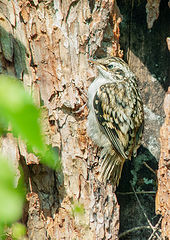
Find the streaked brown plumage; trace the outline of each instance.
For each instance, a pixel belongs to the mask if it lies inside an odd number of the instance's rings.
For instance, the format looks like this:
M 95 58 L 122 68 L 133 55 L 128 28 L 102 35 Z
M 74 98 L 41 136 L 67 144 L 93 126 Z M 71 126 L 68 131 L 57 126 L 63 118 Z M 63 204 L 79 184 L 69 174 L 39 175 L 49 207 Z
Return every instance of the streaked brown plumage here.
M 118 185 L 124 163 L 126 159 L 131 159 L 132 155 L 136 155 L 136 151 L 140 145 L 143 131 L 144 121 L 143 105 L 137 87 L 135 76 L 130 70 L 127 64 L 120 58 L 113 57 L 111 58 L 107 58 L 90 61 L 96 64 L 99 71 L 99 75 L 90 86 L 88 90 L 88 99 L 89 113 L 87 125 L 88 134 L 95 142 L 98 146 L 103 148 L 101 152 L 100 160 L 101 166 L 101 171 L 100 180 L 104 181 L 112 178 L 113 184 Z

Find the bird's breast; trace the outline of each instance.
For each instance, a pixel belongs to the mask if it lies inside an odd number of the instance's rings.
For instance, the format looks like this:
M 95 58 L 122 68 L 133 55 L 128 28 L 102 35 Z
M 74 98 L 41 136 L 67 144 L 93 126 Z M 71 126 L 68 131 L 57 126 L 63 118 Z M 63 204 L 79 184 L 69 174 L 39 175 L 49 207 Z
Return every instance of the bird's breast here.
M 93 108 L 93 100 L 96 93 L 101 86 L 105 84 L 110 83 L 110 80 L 102 77 L 103 76 L 98 76 L 91 84 L 88 89 L 88 105 L 89 109 Z

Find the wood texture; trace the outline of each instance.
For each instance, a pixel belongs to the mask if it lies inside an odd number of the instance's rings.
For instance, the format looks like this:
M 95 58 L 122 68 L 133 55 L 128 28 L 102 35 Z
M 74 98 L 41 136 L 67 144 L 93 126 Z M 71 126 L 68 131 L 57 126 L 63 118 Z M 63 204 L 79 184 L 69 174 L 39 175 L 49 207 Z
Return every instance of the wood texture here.
M 114 0 L 104 0 L 94 1 L 82 0 L 26 1 L 4 0 L 0 2 L 1 14 L 0 18 L 1 30 L 1 72 L 16 75 L 23 83 L 25 87 L 32 95 L 36 104 L 43 105 L 42 121 L 47 143 L 60 150 L 63 168 L 63 173 L 57 173 L 40 164 L 38 159 L 34 155 L 27 152 L 24 143 L 20 141 L 19 147 L 16 142 L 9 147 L 13 150 L 16 167 L 20 158 L 25 174 L 25 180 L 28 185 L 27 202 L 24 211 L 23 220 L 27 227 L 29 239 L 117 239 L 119 227 L 119 208 L 112 184 L 102 185 L 96 180 L 96 174 L 98 174 L 97 157 L 92 143 L 86 135 L 86 119 L 88 112 L 86 105 L 80 112 L 79 110 L 87 101 L 86 93 L 89 85 L 96 73 L 89 65 L 87 60 L 95 55 L 100 56 L 104 54 L 121 55 L 119 43 L 119 25 L 121 18 L 119 10 Z M 81 216 L 71 213 L 76 203 L 84 207 L 84 214 Z M 1 139 L 3 145 L 7 144 L 11 137 L 6 139 Z
M 27 187 L 27 202 L 24 208 L 22 221 L 27 225 L 28 239 L 79 239 L 83 240 L 118 239 L 119 223 L 119 207 L 115 193 L 111 184 L 100 184 L 97 179 L 99 173 L 98 162 L 99 155 L 98 151 L 86 134 L 86 120 L 88 112 L 86 95 L 88 87 L 97 73 L 88 63 L 88 58 L 101 57 L 108 55 L 124 57 L 139 79 L 140 88 L 145 105 L 145 124 L 144 147 L 147 152 L 146 156 L 141 149 L 139 160 L 149 161 L 159 159 L 160 150 L 159 139 L 159 129 L 164 120 L 163 103 L 164 95 L 168 85 L 168 59 L 165 40 L 169 41 L 167 34 L 167 11 L 165 7 L 160 7 L 162 13 L 157 10 L 163 1 L 147 1 L 147 5 L 141 1 L 127 1 L 103 0 L 61 0 L 47 1 L 1 0 L 0 5 L 0 73 L 13 75 L 22 81 L 25 88 L 33 97 L 36 104 L 42 108 L 42 123 L 46 136 L 46 142 L 61 152 L 63 172 L 56 172 L 40 164 L 38 158 L 31 153 L 27 153 L 25 145 L 22 141 L 17 142 L 10 133 L 0 139 L 0 145 L 4 154 L 8 155 L 16 169 L 16 185 L 20 176 L 18 168 L 19 159 L 23 168 Z M 168 119 L 167 100 L 170 96 L 168 91 L 165 102 L 166 119 L 161 131 L 161 160 L 159 165 L 158 178 L 157 211 L 164 216 L 162 223 L 162 235 L 165 239 L 168 234 L 168 206 L 167 201 L 168 181 L 168 146 L 167 139 Z M 122 207 L 125 206 L 124 213 L 122 218 L 123 232 L 133 221 L 142 225 L 146 225 L 146 219 L 141 219 L 141 210 L 134 203 L 134 196 L 130 199 L 123 196 Z M 75 214 L 73 208 L 78 204 L 85 210 L 83 215 Z M 146 167 L 142 164 L 142 174 L 148 171 L 147 176 L 154 178 Z M 144 182 L 144 177 L 138 178 L 137 187 L 141 187 Z M 146 209 L 150 208 L 149 196 L 144 202 Z M 126 193 L 128 184 L 125 179 L 122 185 Z M 118 25 L 122 22 L 121 33 Z M 138 232 L 140 236 L 143 240 L 143 235 Z M 121 49 L 119 42 L 121 35 Z M 135 235 L 130 239 L 137 239 Z
M 169 130 L 170 124 L 170 88 L 169 88 L 164 101 L 164 109 L 166 116 L 165 121 L 162 127 L 161 128 L 160 136 L 161 146 L 161 154 L 159 163 L 158 178 L 158 190 L 156 198 L 156 210 L 157 214 L 161 214 L 163 217 L 162 224 L 161 229 L 162 227 L 162 238 L 164 239 L 168 239 L 170 235 L 170 225 L 169 221 L 170 215 L 169 216 L 170 204 L 169 192 L 170 186 L 170 172 L 169 168 L 170 158 L 170 138 L 169 140 L 170 132 L 170 128 Z

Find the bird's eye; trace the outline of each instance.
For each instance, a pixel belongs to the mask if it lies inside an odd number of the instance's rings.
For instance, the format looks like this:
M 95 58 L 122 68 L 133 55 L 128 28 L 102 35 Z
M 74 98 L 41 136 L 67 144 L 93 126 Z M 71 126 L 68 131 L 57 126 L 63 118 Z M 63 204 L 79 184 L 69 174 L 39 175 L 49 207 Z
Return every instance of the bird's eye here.
M 108 69 L 113 69 L 114 65 L 113 67 L 113 64 L 110 64 L 108 65 L 107 66 Z

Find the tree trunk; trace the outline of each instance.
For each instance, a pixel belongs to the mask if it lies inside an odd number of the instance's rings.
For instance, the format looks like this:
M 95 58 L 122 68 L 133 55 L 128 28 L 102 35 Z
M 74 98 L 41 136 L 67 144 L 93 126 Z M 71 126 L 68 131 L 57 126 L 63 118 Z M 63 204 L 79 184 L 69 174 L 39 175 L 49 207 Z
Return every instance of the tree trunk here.
M 114 187 L 110 184 L 102 184 L 96 179 L 99 173 L 98 160 L 98 151 L 86 134 L 86 121 L 88 113 L 87 105 L 87 89 L 97 73 L 88 63 L 88 58 L 103 57 L 109 55 L 122 57 L 123 53 L 120 49 L 119 40 L 119 23 L 123 20 L 121 30 L 121 46 L 124 50 L 124 55 L 132 69 L 139 79 L 139 84 L 145 106 L 145 123 L 144 146 L 140 148 L 138 157 L 136 162 L 143 160 L 153 167 L 158 164 L 153 161 L 159 158 L 160 147 L 159 142 L 159 130 L 163 120 L 163 101 L 167 83 L 159 81 L 159 71 L 164 69 L 161 81 L 167 73 L 167 64 L 163 66 L 165 59 L 160 64 L 162 68 L 153 75 L 153 64 L 147 64 L 152 58 L 147 58 L 152 41 L 160 41 L 160 39 L 153 40 L 150 36 L 145 25 L 145 33 L 137 13 L 144 8 L 143 16 L 145 16 L 145 3 L 130 1 L 118 1 L 119 8 L 115 0 L 64 0 L 44 1 L 36 0 L 30 1 L 2 0 L 0 4 L 0 40 L 1 44 L 0 59 L 1 63 L 0 68 L 1 73 L 14 75 L 22 81 L 26 89 L 31 93 L 36 104 L 42 108 L 42 121 L 47 143 L 58 149 L 61 155 L 63 172 L 56 172 L 41 164 L 37 158 L 32 153 L 28 153 L 25 146 L 21 141 L 18 146 L 16 139 L 10 134 L 1 138 L 2 149 L 12 160 L 17 170 L 17 177 L 21 177 L 18 167 L 20 161 L 28 188 L 22 221 L 26 224 L 28 239 L 79 239 L 83 240 L 118 239 L 119 225 L 119 218 L 121 219 L 121 232 L 133 227 L 130 223 L 138 225 L 145 223 L 146 219 L 135 201 L 135 197 L 123 196 L 120 192 L 132 191 L 129 183 L 130 173 L 129 162 L 126 166 L 117 192 L 122 210 L 119 216 L 119 206 Z M 150 171 L 144 167 L 132 160 L 132 179 L 139 178 L 135 183 L 136 189 L 140 190 L 140 186 L 151 179 L 144 176 L 138 175 L 138 171 L 147 172 L 147 177 L 151 175 Z M 147 209 L 152 208 L 152 213 L 148 216 L 153 218 L 154 204 L 154 197 L 146 197 L 141 200 Z M 148 234 L 131 235 L 131 239 L 148 239 Z M 151 28 L 156 17 L 147 18 L 149 28 Z M 162 22 L 158 22 L 158 29 L 166 35 L 168 29 L 161 29 Z M 162 47 L 160 52 L 161 56 L 166 49 Z M 147 48 L 145 38 L 147 34 L 148 43 Z M 148 5 L 148 16 L 151 12 Z M 124 239 L 128 239 L 126 234 Z
M 26 181 L 28 185 L 27 203 L 24 209 L 23 220 L 27 227 L 29 239 L 117 239 L 119 227 L 119 208 L 112 184 L 102 185 L 97 181 L 98 167 L 98 159 L 95 148 L 86 135 L 86 120 L 88 112 L 87 106 L 81 107 L 88 102 L 86 95 L 89 84 L 96 74 L 87 61 L 89 57 L 93 57 L 97 51 L 99 56 L 109 53 L 113 55 L 120 52 L 118 42 L 119 35 L 118 30 L 120 19 L 120 13 L 114 1 L 105 0 L 95 1 L 57 1 L 7 1 L 3 0 L 1 4 L 1 57 L 2 67 L 1 72 L 16 75 L 32 95 L 36 104 L 43 105 L 43 125 L 46 135 L 46 142 L 55 148 L 59 148 L 61 154 L 63 173 L 56 172 L 40 164 L 37 158 L 33 154 L 27 153 L 24 143 L 18 144 L 10 134 L 1 140 L 3 145 L 10 147 L 11 156 L 17 167 L 20 160 L 24 170 Z M 78 205 L 83 209 L 84 213 L 80 215 L 74 211 Z M 118 35 L 114 42 L 114 33 Z M 5 153 L 9 151 L 4 148 Z

